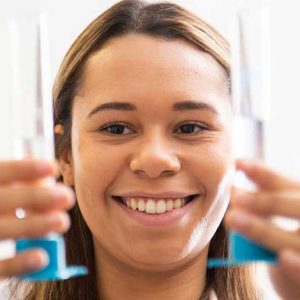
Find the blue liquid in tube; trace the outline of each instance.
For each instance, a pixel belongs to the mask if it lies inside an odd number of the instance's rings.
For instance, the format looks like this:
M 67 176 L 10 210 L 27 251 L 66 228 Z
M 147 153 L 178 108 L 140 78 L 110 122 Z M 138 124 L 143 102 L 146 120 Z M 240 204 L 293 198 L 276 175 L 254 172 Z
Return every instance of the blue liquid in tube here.
M 268 8 L 262 0 L 260 5 L 251 7 L 252 4 L 247 2 L 246 7 L 242 7 L 237 9 L 234 40 L 232 42 L 232 81 L 234 120 L 234 149 L 236 158 L 256 158 L 263 159 L 265 149 L 264 144 L 267 115 L 268 87 L 268 72 L 269 70 L 266 59 L 268 35 L 267 17 L 266 13 Z M 229 232 L 228 244 L 229 246 L 227 258 L 208 258 L 207 268 L 227 267 L 256 262 L 264 262 L 272 264 L 277 264 L 277 258 L 275 253 L 257 244 L 236 232 Z M 256 188 L 246 177 L 243 173 L 238 171 L 235 178 L 235 186 L 252 190 Z

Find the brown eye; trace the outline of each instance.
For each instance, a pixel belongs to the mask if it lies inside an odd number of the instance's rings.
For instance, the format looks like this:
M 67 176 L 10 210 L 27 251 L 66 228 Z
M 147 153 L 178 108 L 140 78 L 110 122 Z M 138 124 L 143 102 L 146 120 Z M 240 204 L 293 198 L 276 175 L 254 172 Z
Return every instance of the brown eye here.
M 178 128 L 181 130 L 181 133 L 188 134 L 192 134 L 204 131 L 204 130 L 208 130 L 207 129 L 205 126 L 197 124 L 198 123 L 187 123 L 182 125 Z
M 120 124 L 114 123 L 116 124 L 112 124 L 101 129 L 101 131 L 108 132 L 106 133 L 117 135 L 122 135 L 129 134 L 131 131 L 128 127 L 122 124 Z

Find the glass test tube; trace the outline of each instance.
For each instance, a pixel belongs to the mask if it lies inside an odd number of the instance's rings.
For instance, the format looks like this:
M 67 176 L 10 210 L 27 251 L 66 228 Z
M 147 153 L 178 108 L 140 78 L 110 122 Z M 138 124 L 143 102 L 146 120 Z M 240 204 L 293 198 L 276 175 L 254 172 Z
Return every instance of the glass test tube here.
M 249 3 L 244 1 L 237 9 L 231 44 L 232 46 L 232 98 L 234 114 L 234 149 L 236 158 L 253 158 L 264 159 L 266 155 L 266 141 L 268 125 L 270 100 L 269 94 L 270 88 L 270 67 L 269 58 L 270 52 L 269 48 L 270 42 L 268 6 L 266 1 L 256 1 Z M 253 187 L 239 171 L 236 178 L 236 185 L 247 188 L 253 189 Z
M 12 53 L 12 85 L 11 89 L 12 93 L 12 123 L 13 127 L 12 136 L 12 142 L 13 154 L 16 159 L 21 159 L 27 157 L 44 158 L 42 159 L 54 160 L 53 118 L 53 113 L 50 86 L 49 72 L 48 49 L 46 34 L 46 15 L 38 17 L 34 16 L 21 16 L 10 20 L 11 49 Z
M 270 44 L 269 15 L 268 11 L 269 1 L 256 0 L 255 5 L 252 9 L 245 5 L 240 8 L 237 20 L 238 24 L 234 27 L 239 31 L 234 35 L 239 38 L 234 41 L 233 46 L 233 98 L 235 117 L 235 154 L 236 158 L 245 157 L 265 159 L 268 152 L 266 140 L 268 136 L 268 129 L 270 114 L 270 58 L 269 60 L 270 52 L 269 46 Z M 271 221 L 285 230 L 296 230 L 299 226 L 298 221 L 288 218 L 272 216 Z M 238 186 L 251 189 L 256 189 L 249 182 L 242 173 L 238 172 L 235 183 Z
M 55 159 L 53 126 L 53 112 L 49 76 L 50 72 L 49 67 L 48 43 L 47 34 L 47 17 L 45 13 L 38 15 L 28 15 L 15 17 L 10 19 L 11 55 L 11 91 L 12 115 L 11 119 L 12 125 L 12 146 L 14 159 L 35 158 L 46 159 L 52 161 Z M 26 274 L 21 278 L 29 280 L 61 280 L 76 276 L 87 274 L 86 268 L 79 266 L 66 267 L 64 241 L 61 235 L 54 233 L 49 233 L 47 236 L 35 239 L 20 239 L 16 241 L 16 246 L 17 252 L 27 250 L 33 248 L 42 248 L 47 251 L 49 258 L 49 265 L 43 269 L 33 273 Z M 50 178 L 39 184 L 48 185 L 55 185 L 55 178 Z M 18 217 L 26 217 L 26 212 L 19 208 L 16 213 Z
M 235 158 L 253 158 L 264 159 L 266 152 L 265 143 L 267 123 L 269 116 L 269 76 L 270 72 L 269 59 L 269 54 L 268 5 L 267 1 L 260 1 L 256 0 L 252 2 L 241 2 L 237 7 L 235 22 L 233 28 L 231 44 L 232 58 L 232 68 L 231 72 L 232 88 L 232 102 L 234 114 L 234 138 L 233 142 Z M 221 267 L 261 261 L 272 263 L 276 263 L 276 257 L 274 253 L 234 232 L 229 232 L 229 251 L 228 258 L 224 259 L 215 258 L 208 260 L 208 267 Z M 256 187 L 247 179 L 243 172 L 236 171 L 235 186 L 254 191 Z
M 248 158 L 264 160 L 266 156 L 266 141 L 269 117 L 270 99 L 269 95 L 270 89 L 270 66 L 269 55 L 270 57 L 269 6 L 268 1 L 260 0 L 256 0 L 252 2 L 241 2 L 238 6 L 231 43 L 232 47 L 232 99 L 234 115 L 234 144 L 235 158 Z M 271 263 L 276 263 L 276 254 L 234 232 L 229 232 L 229 260 L 235 263 L 247 263 L 257 261 L 263 261 Z M 235 186 L 250 190 L 256 190 L 256 186 L 247 179 L 243 172 L 237 171 L 235 179 Z

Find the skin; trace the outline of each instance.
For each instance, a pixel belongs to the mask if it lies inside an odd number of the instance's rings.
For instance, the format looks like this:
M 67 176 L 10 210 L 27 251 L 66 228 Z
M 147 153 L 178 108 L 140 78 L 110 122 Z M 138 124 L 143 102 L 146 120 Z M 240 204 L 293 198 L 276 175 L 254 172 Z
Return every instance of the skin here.
M 111 40 L 88 60 L 81 92 L 74 98 L 72 137 L 72 150 L 60 160 L 62 172 L 66 183 L 75 186 L 79 206 L 87 223 L 93 234 L 98 272 L 98 284 L 104 299 L 199 299 L 204 286 L 208 245 L 227 208 L 233 163 L 231 144 L 232 132 L 232 120 L 224 71 L 214 59 L 183 41 L 166 41 L 143 35 L 128 35 Z M 231 209 L 225 219 L 226 226 L 278 253 L 279 263 L 270 269 L 270 276 L 275 288 L 283 299 L 300 299 L 300 230 L 293 232 L 279 229 L 267 220 L 270 216 L 279 215 L 300 220 L 300 184 L 268 167 L 260 161 L 236 161 L 236 168 L 241 170 L 257 185 L 257 191 L 249 192 L 232 188 L 231 193 Z M 185 220 L 174 226 L 166 228 L 145 228 L 124 217 L 110 196 L 135 189 L 150 191 L 183 189 L 201 195 Z M 217 116 L 206 110 L 192 110 L 175 112 L 170 109 L 174 103 L 188 100 L 205 102 L 218 111 Z M 97 105 L 112 101 L 125 101 L 136 105 L 138 111 L 125 111 L 105 110 L 86 118 Z M 187 135 L 177 129 L 186 121 L 196 121 L 206 125 L 206 129 L 195 135 Z M 124 122 L 126 135 L 116 135 L 105 133 L 103 129 L 111 120 Z
M 75 97 L 72 113 L 72 150 L 60 161 L 65 183 L 74 186 L 81 211 L 93 235 L 98 272 L 99 286 L 105 299 L 198 299 L 205 283 L 206 261 L 209 242 L 221 221 L 227 208 L 233 167 L 231 141 L 232 129 L 232 119 L 224 70 L 212 57 L 184 41 L 178 40 L 168 41 L 143 35 L 131 34 L 110 40 L 88 60 L 80 93 Z M 184 191 L 190 194 L 200 194 L 193 207 L 182 221 L 174 225 L 165 227 L 144 227 L 125 215 L 111 197 L 125 192 L 134 191 Z M 129 111 L 106 109 L 88 117 L 91 111 L 101 103 L 116 102 L 130 102 L 137 107 L 137 111 Z M 215 111 L 200 109 L 172 111 L 173 103 L 190 100 L 209 104 Z M 114 134 L 104 129 L 111 120 L 124 123 L 122 134 Z M 182 125 L 194 121 L 191 134 L 183 133 Z
M 231 150 L 229 146 L 231 117 L 228 111 L 223 72 L 219 65 L 208 56 L 181 41 L 163 41 L 143 36 L 128 36 L 111 41 L 90 59 L 86 71 L 84 88 L 75 100 L 73 112 L 72 151 L 68 152 L 59 160 L 65 183 L 76 187 L 78 202 L 94 236 L 98 273 L 98 284 L 105 299 L 198 299 L 204 284 L 207 246 L 226 209 L 229 184 L 226 179 L 232 165 Z M 259 161 L 240 160 L 235 163 L 257 186 L 257 191 L 251 192 L 233 188 L 231 192 L 231 207 L 225 218 L 226 225 L 278 253 L 279 263 L 270 269 L 270 275 L 274 285 L 282 299 L 300 299 L 300 232 L 279 229 L 266 220 L 275 215 L 300 220 L 300 183 L 274 171 Z M 0 239 L 24 237 L 36 237 L 52 232 L 65 232 L 69 226 L 67 211 L 74 203 L 74 196 L 70 188 L 59 184 L 44 186 L 41 180 L 58 175 L 56 165 L 47 161 L 24 159 L 24 160 L 0 162 Z M 110 197 L 113 193 L 121 192 L 124 187 L 137 188 L 184 188 L 201 194 L 186 221 L 169 228 L 141 228 L 127 219 L 121 218 Z M 219 112 L 218 118 L 213 120 L 213 129 L 191 137 L 177 131 L 177 123 L 192 119 L 210 123 L 211 115 L 206 111 L 170 112 L 171 103 L 187 98 L 205 101 L 214 106 Z M 47 255 L 40 250 L 31 250 L 0 261 L 0 278 L 7 278 L 35 270 L 47 264 Z M 87 121 L 86 115 L 94 106 L 108 99 L 135 101 L 139 111 L 133 112 L 104 112 Z M 121 138 L 104 135 L 97 130 L 98 126 L 113 117 L 129 123 L 135 134 Z M 16 219 L 15 209 L 20 207 L 28 211 L 28 218 Z M 203 216 L 209 221 L 209 226 L 204 229 Z M 61 126 L 56 126 L 57 133 L 64 131 Z
M 275 216 L 279 216 L 297 220 L 300 220 L 300 183 L 277 172 L 269 167 L 265 166 L 263 162 L 255 160 L 251 161 L 243 161 L 241 160 L 237 162 L 237 168 L 243 171 L 249 179 L 255 183 L 257 187 L 257 191 L 251 192 L 244 190 L 233 188 L 231 200 L 231 210 L 226 214 L 225 222 L 229 229 L 237 231 L 246 236 L 250 239 L 276 252 L 278 257 L 278 263 L 274 266 L 269 266 L 269 274 L 274 287 L 283 300 L 296 300 L 300 298 L 300 231 L 298 225 L 298 230 L 285 230 L 268 221 L 268 218 Z
M 69 227 L 70 223 L 69 217 L 65 210 L 71 208 L 74 204 L 74 194 L 72 190 L 64 185 L 58 184 L 51 186 L 42 184 L 44 179 L 58 175 L 58 167 L 57 163 L 33 159 L 25 159 L 21 160 L 5 161 L 0 162 L 0 234 L 0 241 L 4 239 L 15 239 L 23 237 L 39 237 L 52 232 L 64 233 Z M 46 252 L 40 249 L 33 249 L 33 250 L 21 252 L 12 258 L 0 260 L 0 280 L 10 277 L 33 271 L 45 266 L 48 262 L 48 257 Z M 22 219 L 17 218 L 15 212 L 17 208 L 25 209 L 27 217 Z

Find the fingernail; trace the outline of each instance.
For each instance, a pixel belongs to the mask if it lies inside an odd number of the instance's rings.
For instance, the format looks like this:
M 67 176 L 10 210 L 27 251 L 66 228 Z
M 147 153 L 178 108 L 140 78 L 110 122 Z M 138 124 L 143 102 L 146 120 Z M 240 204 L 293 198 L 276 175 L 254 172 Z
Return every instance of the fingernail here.
M 237 229 L 242 229 L 247 228 L 250 224 L 251 219 L 250 218 L 248 214 L 238 211 L 233 211 L 235 212 L 231 212 L 229 216 L 230 224 Z
M 25 261 L 26 270 L 27 269 L 33 270 L 35 269 L 45 267 L 49 262 L 49 258 L 47 252 L 43 250 L 40 250 L 35 253 L 29 256 Z
M 248 194 L 243 193 L 239 194 L 235 197 L 233 202 L 244 207 L 246 207 L 248 208 L 252 206 L 254 202 L 254 198 L 253 196 L 249 194 Z
M 239 167 L 245 170 L 247 170 L 252 166 L 252 162 L 248 160 L 240 160 L 238 166 L 239 164 Z
M 54 214 L 46 216 L 45 220 L 50 226 L 54 226 L 57 229 L 64 229 L 69 228 L 70 224 L 70 220 L 68 215 L 64 213 L 60 213 L 62 214 Z
M 238 162 L 238 169 L 240 169 L 244 171 L 246 173 L 250 173 L 255 169 L 260 166 L 261 162 L 261 160 L 257 159 L 243 159 Z
M 38 174 L 42 175 L 47 174 L 53 171 L 53 166 L 48 162 L 44 161 L 40 161 L 36 164 L 35 168 Z
M 75 201 L 72 191 L 70 191 L 65 188 L 61 188 L 63 187 L 59 188 L 56 188 L 53 192 L 53 200 L 57 203 L 61 203 L 61 201 L 67 200 L 68 204 L 73 205 Z

